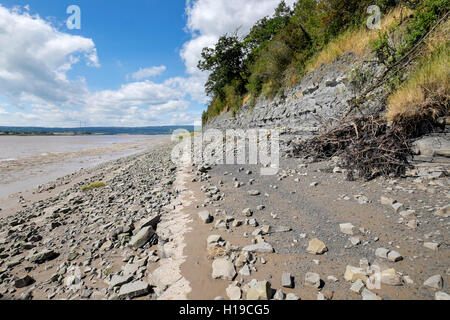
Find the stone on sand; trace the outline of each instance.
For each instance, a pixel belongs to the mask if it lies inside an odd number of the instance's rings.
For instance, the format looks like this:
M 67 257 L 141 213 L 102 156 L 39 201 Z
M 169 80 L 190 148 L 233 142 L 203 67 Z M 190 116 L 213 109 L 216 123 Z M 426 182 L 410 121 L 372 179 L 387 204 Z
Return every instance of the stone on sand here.
M 293 288 L 293 278 L 291 274 L 286 272 L 282 274 L 282 287 L 289 288 Z
M 269 243 L 265 242 L 261 243 L 247 246 L 242 249 L 242 251 L 258 253 L 273 253 L 273 248 Z
M 208 211 L 202 211 L 198 213 L 198 215 L 200 219 L 204 224 L 208 224 L 212 222 L 212 217 Z
M 135 249 L 137 249 L 143 247 L 152 237 L 155 233 L 153 229 L 149 226 L 150 227 L 146 227 L 142 228 L 135 236 L 134 235 L 130 241 L 129 245 Z
M 349 235 L 354 235 L 355 231 L 355 226 L 353 224 L 349 223 L 343 223 L 345 224 L 340 224 L 340 229 L 342 233 Z
M 231 284 L 226 290 L 226 292 L 230 300 L 237 301 L 241 299 L 242 295 L 241 289 L 235 285 Z
M 424 286 L 426 286 L 434 289 L 441 290 L 443 286 L 443 279 L 441 275 L 435 275 L 429 278 L 424 282 Z
M 149 284 L 143 281 L 137 281 L 135 282 L 126 284 L 122 286 L 121 287 L 118 296 L 121 299 L 129 298 L 130 299 L 143 296 L 149 293 Z
M 247 300 L 259 301 L 264 300 L 270 300 L 272 292 L 271 285 L 268 281 L 261 281 L 249 289 L 248 288 L 247 295 Z
M 307 249 L 307 252 L 313 254 L 320 255 L 324 253 L 328 250 L 326 246 L 323 242 L 316 238 L 313 238 L 309 243 L 309 245 Z
M 305 276 L 305 283 L 306 285 L 311 287 L 318 288 L 321 286 L 321 282 L 320 275 L 316 273 L 308 272 Z

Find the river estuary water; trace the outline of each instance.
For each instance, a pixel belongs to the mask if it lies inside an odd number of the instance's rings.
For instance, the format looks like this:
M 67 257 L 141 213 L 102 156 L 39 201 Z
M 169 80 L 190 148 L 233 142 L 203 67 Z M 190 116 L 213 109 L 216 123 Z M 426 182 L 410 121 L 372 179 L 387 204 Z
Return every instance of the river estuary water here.
M 169 140 L 170 136 L 157 135 L 153 136 L 127 135 L 99 136 L 0 136 L 0 200 L 15 193 L 33 189 L 41 185 L 52 181 L 81 169 L 91 167 L 105 162 L 145 151 L 159 144 Z

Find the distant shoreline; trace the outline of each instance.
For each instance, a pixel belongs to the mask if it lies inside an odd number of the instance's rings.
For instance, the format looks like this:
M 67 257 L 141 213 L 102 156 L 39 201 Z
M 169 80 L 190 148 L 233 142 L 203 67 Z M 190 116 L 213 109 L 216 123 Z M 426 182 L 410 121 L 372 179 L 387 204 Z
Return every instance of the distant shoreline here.
M 175 131 L 181 129 L 186 130 L 190 132 L 194 132 L 194 126 L 188 126 L 185 125 L 181 126 L 170 126 L 148 127 L 110 127 L 68 128 L 56 128 L 34 127 L 0 127 L 0 137 L 11 136 L 89 136 L 122 135 L 170 135 Z
M 60 133 L 54 132 L 56 133 L 42 133 L 36 132 L 32 133 L 18 132 L 10 133 L 0 132 L 0 137 L 19 136 L 75 136 L 136 136 L 140 135 L 155 136 L 159 135 L 163 136 L 167 135 L 171 135 L 171 133 L 134 133 L 136 134 L 130 133 L 116 133 L 118 134 L 110 133 L 76 133 L 72 132 Z

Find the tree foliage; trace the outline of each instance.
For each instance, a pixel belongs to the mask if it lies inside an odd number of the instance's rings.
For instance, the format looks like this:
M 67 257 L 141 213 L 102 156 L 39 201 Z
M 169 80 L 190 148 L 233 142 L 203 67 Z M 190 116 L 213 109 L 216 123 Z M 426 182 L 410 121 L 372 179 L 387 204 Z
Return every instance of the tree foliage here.
M 307 61 L 330 41 L 349 29 L 360 26 L 368 16 L 367 11 L 368 6 L 376 4 L 385 11 L 398 4 L 401 0 L 298 0 L 291 9 L 283 0 L 279 5 L 272 16 L 265 17 L 258 21 L 250 30 L 248 34 L 241 38 L 236 34 L 222 36 L 213 48 L 203 48 L 202 59 L 197 66 L 202 70 L 210 72 L 206 87 L 206 92 L 211 98 L 210 106 L 203 116 L 203 122 L 219 114 L 224 110 L 237 110 L 241 106 L 244 97 L 250 94 L 254 99 L 261 94 L 272 96 L 280 92 L 283 87 L 295 84 L 303 76 Z M 408 0 L 413 2 L 418 0 Z

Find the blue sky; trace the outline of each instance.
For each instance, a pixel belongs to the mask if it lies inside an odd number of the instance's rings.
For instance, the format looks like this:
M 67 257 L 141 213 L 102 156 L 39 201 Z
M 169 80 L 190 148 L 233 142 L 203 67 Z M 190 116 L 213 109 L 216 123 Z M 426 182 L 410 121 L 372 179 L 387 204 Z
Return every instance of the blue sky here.
M 259 19 L 272 13 L 279 0 L 249 0 L 244 2 L 235 0 L 118 0 L 114 1 L 98 0 L 0 0 L 0 49 L 0 96 L 0 126 L 53 126 L 64 127 L 77 126 L 81 120 L 89 126 L 137 126 L 179 124 L 191 124 L 199 120 L 207 102 L 203 88 L 207 74 L 195 69 L 202 47 L 213 45 L 220 35 L 239 28 L 243 34 Z M 71 30 L 66 27 L 66 20 L 70 15 L 65 10 L 71 5 L 78 5 L 81 11 L 81 30 Z

